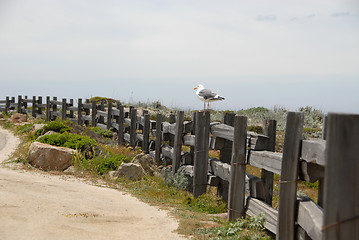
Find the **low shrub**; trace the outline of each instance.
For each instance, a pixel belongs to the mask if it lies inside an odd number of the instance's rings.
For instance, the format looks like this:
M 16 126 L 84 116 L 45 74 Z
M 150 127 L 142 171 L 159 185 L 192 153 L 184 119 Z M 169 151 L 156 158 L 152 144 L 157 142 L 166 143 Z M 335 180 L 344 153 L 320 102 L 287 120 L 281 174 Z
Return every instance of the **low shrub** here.
M 109 171 L 113 171 L 117 170 L 120 165 L 124 162 L 129 162 L 133 159 L 128 157 L 124 154 L 113 154 L 110 152 L 106 152 L 96 156 L 85 156 L 84 154 L 80 153 L 76 154 L 74 158 L 74 162 L 77 167 L 91 172 L 99 175 L 103 175 L 109 172 Z
M 91 128 L 92 131 L 102 136 L 103 137 L 107 138 L 111 138 L 113 137 L 113 133 L 112 131 L 108 129 L 109 130 L 105 130 L 99 127 L 95 127 Z
M 16 132 L 20 134 L 28 133 L 31 132 L 32 128 L 33 130 L 33 124 L 24 124 L 24 125 L 17 127 Z
M 64 133 L 60 133 L 48 135 L 45 135 L 38 139 L 39 142 L 46 143 L 51 145 L 65 147 L 79 150 L 85 152 L 89 152 L 93 150 L 97 145 L 96 141 L 87 136 L 83 136 L 78 134 L 73 134 L 65 132 Z
M 58 133 L 70 132 L 71 130 L 71 128 L 62 121 L 52 121 L 47 124 L 42 128 L 38 130 L 35 131 L 35 136 L 38 137 L 49 131 L 60 132 Z

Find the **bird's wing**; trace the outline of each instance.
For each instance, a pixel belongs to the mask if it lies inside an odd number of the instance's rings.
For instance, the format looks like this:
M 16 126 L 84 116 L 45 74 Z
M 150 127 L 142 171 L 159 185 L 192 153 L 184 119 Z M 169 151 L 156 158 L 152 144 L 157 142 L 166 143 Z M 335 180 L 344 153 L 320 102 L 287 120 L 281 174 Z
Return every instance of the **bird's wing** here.
M 217 94 L 207 89 L 204 89 L 198 92 L 198 96 L 203 97 L 205 99 L 209 99 L 214 98 Z

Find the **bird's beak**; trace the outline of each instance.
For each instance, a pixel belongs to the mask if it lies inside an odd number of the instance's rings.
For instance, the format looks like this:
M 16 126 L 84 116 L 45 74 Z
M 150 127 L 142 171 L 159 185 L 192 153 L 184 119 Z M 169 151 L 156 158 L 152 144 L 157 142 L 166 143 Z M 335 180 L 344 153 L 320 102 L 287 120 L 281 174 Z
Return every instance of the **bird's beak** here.
M 195 90 L 199 87 L 195 87 L 194 90 Z

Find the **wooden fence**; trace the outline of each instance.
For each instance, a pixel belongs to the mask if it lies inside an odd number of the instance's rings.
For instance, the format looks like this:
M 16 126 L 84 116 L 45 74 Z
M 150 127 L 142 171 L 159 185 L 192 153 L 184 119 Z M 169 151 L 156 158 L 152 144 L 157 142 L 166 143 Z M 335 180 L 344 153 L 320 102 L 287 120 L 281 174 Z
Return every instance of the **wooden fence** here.
M 276 121 L 268 120 L 264 122 L 264 135 L 247 131 L 247 118 L 229 113 L 225 114 L 222 123 L 210 121 L 210 112 L 195 112 L 191 121 L 184 121 L 184 112 L 180 111 L 175 115 L 170 115 L 170 122 L 166 122 L 161 114 L 156 114 L 156 121 L 150 120 L 150 116 L 146 110 L 140 117 L 134 107 L 126 108 L 119 104 L 108 103 L 106 109 L 104 102 L 100 103 L 78 100 L 76 107 L 73 100 L 59 101 L 55 98 L 46 97 L 46 102 L 42 103 L 42 97 L 29 99 L 18 96 L 18 101 L 13 97 L 0 102 L 0 111 L 28 113 L 37 118 L 44 118 L 49 121 L 58 118 L 71 120 L 81 125 L 86 124 L 116 131 L 118 135 L 118 144 L 128 144 L 133 147 L 141 146 L 144 151 L 151 154 L 159 165 L 170 160 L 173 174 L 183 165 L 187 174 L 193 177 L 193 195 L 198 196 L 206 192 L 208 186 L 218 186 L 219 192 L 228 203 L 228 219 L 233 220 L 246 215 L 257 216 L 262 213 L 266 219 L 265 227 L 279 238 L 284 240 L 299 239 L 359 239 L 359 158 L 357 153 L 359 130 L 359 115 L 329 114 L 325 122 L 324 139 L 302 140 L 303 120 L 303 113 L 288 112 L 283 153 L 275 152 L 276 130 Z M 306 181 L 311 183 L 319 181 L 318 204 L 307 197 L 297 197 L 297 186 L 298 180 Z M 280 175 L 279 209 L 272 208 L 273 186 L 273 174 Z M 252 176 L 246 172 L 247 164 L 261 169 L 261 177 Z M 209 149 L 220 150 L 220 159 L 209 158 Z M 188 152 L 183 151 L 183 146 L 187 146 Z

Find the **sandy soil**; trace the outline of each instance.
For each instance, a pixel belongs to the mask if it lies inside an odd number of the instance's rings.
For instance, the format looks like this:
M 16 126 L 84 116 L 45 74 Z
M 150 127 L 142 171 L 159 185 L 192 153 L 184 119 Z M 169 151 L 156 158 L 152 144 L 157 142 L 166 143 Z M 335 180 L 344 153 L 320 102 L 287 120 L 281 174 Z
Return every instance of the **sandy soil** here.
M 169 216 L 167 212 L 141 202 L 127 194 L 114 189 L 99 187 L 87 184 L 73 177 L 63 176 L 56 176 L 36 171 L 27 171 L 15 169 L 11 169 L 1 166 L 0 171 L 0 240 L 17 239 L 34 239 L 38 240 L 45 239 L 122 239 L 185 239 L 173 232 L 178 226 L 177 221 Z M 0 128 L 0 162 L 6 161 L 19 144 L 19 140 L 6 130 Z

